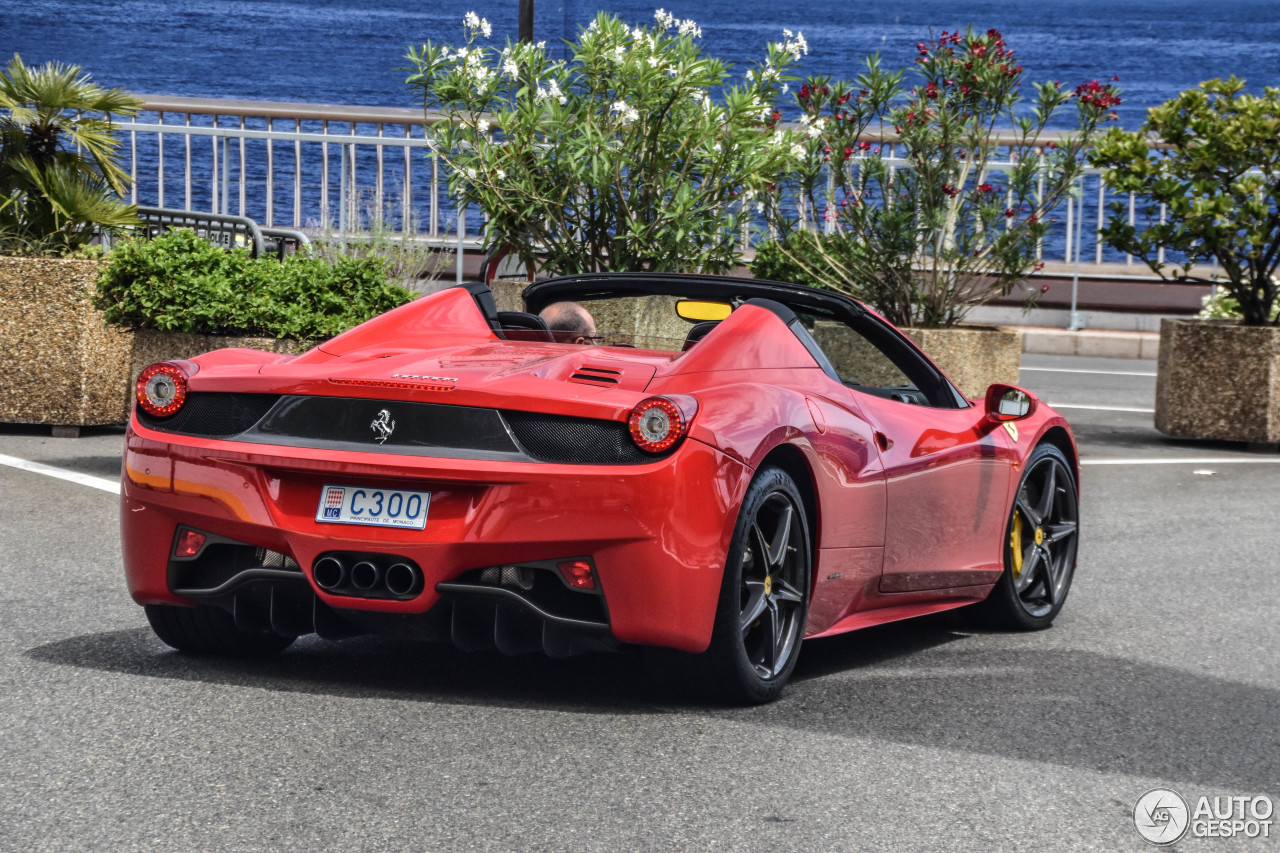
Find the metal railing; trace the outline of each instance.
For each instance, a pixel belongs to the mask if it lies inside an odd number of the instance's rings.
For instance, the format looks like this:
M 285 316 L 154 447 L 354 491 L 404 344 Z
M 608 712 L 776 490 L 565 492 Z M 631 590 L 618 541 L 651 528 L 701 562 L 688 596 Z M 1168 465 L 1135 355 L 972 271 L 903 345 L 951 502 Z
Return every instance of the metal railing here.
M 460 209 L 447 192 L 447 172 L 439 159 L 426 156 L 430 149 L 423 129 L 435 120 L 414 109 L 152 96 L 144 96 L 144 112 L 136 119 L 116 124 L 126 138 L 127 169 L 132 179 L 131 202 L 164 208 L 180 197 L 183 208 L 251 218 L 269 227 L 288 222 L 293 228 L 336 229 L 340 234 L 380 227 L 412 233 L 435 245 L 455 244 L 459 250 L 482 245 L 484 218 L 477 209 Z M 1121 263 L 1135 268 L 1135 259 L 1107 249 L 1098 236 L 1109 200 L 1116 200 L 1098 170 L 1086 170 L 1078 195 L 1059 206 L 1039 258 L 1068 265 Z M 867 136 L 893 167 L 907 163 L 894 156 L 893 140 Z M 1127 192 L 1118 198 L 1127 206 L 1130 223 L 1136 219 L 1136 201 Z M 996 164 L 994 170 L 1009 169 L 1012 163 Z

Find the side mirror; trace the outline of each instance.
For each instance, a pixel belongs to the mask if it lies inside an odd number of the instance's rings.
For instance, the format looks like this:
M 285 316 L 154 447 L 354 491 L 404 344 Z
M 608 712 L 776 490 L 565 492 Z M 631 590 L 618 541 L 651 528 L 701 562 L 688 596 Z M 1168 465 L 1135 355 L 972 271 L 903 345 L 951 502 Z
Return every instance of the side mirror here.
M 1018 420 L 1029 416 L 1036 410 L 1038 399 L 1031 393 L 1015 386 L 998 383 L 990 386 L 985 396 L 985 411 L 988 418 L 996 422 L 1005 422 Z

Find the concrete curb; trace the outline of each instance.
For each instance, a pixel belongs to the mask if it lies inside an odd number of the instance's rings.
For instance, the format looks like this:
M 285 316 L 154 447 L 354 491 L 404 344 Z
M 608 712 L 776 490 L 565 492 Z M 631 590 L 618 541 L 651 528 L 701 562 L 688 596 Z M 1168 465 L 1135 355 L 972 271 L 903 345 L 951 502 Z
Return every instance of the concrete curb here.
M 1027 353 L 1137 359 L 1156 359 L 1159 351 L 1160 334 L 1156 332 L 1093 330 L 1068 331 L 1064 329 L 1048 327 L 1014 326 L 1023 332 L 1023 343 L 1022 352 Z

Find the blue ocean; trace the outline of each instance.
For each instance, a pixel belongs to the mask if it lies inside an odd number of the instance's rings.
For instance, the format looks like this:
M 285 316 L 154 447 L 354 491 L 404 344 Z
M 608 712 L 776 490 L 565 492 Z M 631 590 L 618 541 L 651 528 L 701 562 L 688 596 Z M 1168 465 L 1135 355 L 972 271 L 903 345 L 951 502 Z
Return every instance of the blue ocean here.
M 413 106 L 400 68 L 407 45 L 425 40 L 458 41 L 463 37 L 462 16 L 472 9 L 492 22 L 495 42 L 516 36 L 518 0 L 158 0 L 0 0 L 0 50 L 6 57 L 17 51 L 28 64 L 54 60 L 80 64 L 101 82 L 140 93 L 387 106 Z M 765 42 L 778 39 L 784 27 L 803 32 L 812 48 L 798 72 L 846 77 L 856 74 L 867 55 L 879 51 L 890 66 L 910 65 L 916 43 L 931 33 L 972 26 L 1001 29 L 1033 80 L 1057 80 L 1072 87 L 1086 80 L 1119 77 L 1125 100 L 1119 111 L 1122 126 L 1137 127 L 1146 109 L 1205 79 L 1236 74 L 1255 88 L 1280 85 L 1280 0 L 980 0 L 787 4 L 766 0 L 660 0 L 672 14 L 701 23 L 706 51 L 741 65 L 761 55 Z M 634 23 L 652 20 L 654 4 L 646 2 L 536 0 L 535 35 L 557 50 L 602 8 Z

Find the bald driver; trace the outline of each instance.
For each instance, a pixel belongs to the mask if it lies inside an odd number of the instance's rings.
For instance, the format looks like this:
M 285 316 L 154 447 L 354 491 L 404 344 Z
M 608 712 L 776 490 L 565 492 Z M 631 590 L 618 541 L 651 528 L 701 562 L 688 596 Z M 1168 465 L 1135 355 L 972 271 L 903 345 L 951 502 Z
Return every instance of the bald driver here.
M 539 315 L 546 323 L 557 341 L 578 344 L 592 344 L 597 333 L 592 316 L 583 306 L 575 302 L 564 301 L 553 303 L 542 310 Z

